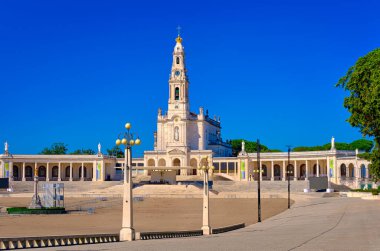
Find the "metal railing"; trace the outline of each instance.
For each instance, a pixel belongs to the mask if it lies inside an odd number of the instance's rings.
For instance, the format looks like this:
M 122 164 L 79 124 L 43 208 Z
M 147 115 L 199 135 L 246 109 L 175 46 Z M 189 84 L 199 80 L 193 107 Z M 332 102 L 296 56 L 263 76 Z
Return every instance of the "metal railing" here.
M 242 228 L 246 227 L 245 226 L 245 223 L 241 223 L 239 224 L 234 225 L 218 228 L 216 228 L 212 229 L 212 234 L 218 234 L 231 231 L 236 230 Z
M 141 232 L 140 235 L 140 239 L 143 240 L 157 239 L 170 238 L 193 237 L 191 236 L 201 236 L 203 235 L 203 231 L 201 230 L 195 230 L 193 231 L 181 231 L 161 232 Z
M 67 246 L 74 245 L 93 244 L 97 243 L 118 242 L 119 240 L 119 234 L 97 234 L 93 235 L 82 235 L 60 236 L 54 236 L 32 237 L 4 238 L 0 238 L 0 250 L 20 249 L 33 248 L 50 247 Z

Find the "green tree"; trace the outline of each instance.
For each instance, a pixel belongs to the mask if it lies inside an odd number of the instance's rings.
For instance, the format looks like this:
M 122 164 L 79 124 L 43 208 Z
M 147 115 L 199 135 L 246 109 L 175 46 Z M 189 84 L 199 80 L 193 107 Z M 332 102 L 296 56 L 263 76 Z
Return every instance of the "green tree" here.
M 71 154 L 76 155 L 94 155 L 95 153 L 95 151 L 91 149 L 85 149 L 81 148 L 83 149 L 78 149 L 72 152 Z
M 365 139 L 361 139 L 348 143 L 337 142 L 336 141 L 335 146 L 337 150 L 355 150 L 357 149 L 368 152 L 372 149 L 373 145 L 373 141 Z M 331 148 L 331 143 L 327 143 L 327 144 L 320 146 L 303 146 L 295 147 L 294 146 L 293 151 L 297 152 L 308 151 L 317 151 L 330 150 Z
M 231 140 L 232 150 L 232 155 L 236 157 L 241 150 L 241 144 L 243 140 L 244 139 L 233 139 L 235 140 Z M 252 141 L 244 140 L 245 144 L 245 151 L 249 153 L 256 152 L 257 152 L 257 142 Z M 269 152 L 273 151 L 274 152 L 279 150 L 269 150 L 267 146 L 260 144 L 261 146 L 261 152 Z
M 52 147 L 47 147 L 43 149 L 40 153 L 40 154 L 49 155 L 62 155 L 66 154 L 68 150 L 66 145 L 63 143 L 54 143 L 50 146 Z
M 122 150 L 119 146 L 115 146 L 111 149 L 108 149 L 106 150 L 109 156 L 116 156 L 118 158 L 123 158 L 124 156 L 124 152 Z
M 371 154 L 368 154 L 368 160 L 371 160 L 370 171 L 374 182 L 380 180 L 380 112 L 380 48 L 379 48 L 358 59 L 354 66 L 350 67 L 346 75 L 341 78 L 335 86 L 342 88 L 350 93 L 349 96 L 344 99 L 344 106 L 351 114 L 347 121 L 354 127 L 358 128 L 364 136 L 369 136 L 374 138 L 375 146 Z

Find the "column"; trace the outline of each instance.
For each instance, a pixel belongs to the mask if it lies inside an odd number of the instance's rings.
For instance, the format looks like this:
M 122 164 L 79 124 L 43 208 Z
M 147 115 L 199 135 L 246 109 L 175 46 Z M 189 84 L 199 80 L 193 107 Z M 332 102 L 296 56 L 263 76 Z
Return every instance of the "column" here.
M 262 173 L 263 169 L 262 168 L 263 163 L 264 162 L 260 161 L 260 166 L 258 161 L 257 163 L 258 165 L 259 175 L 260 181 L 262 181 Z
M 59 161 L 58 166 L 58 181 L 61 181 L 61 164 Z
M 337 177 L 336 182 L 340 184 L 341 178 L 340 166 L 338 167 L 336 160 L 335 162 L 335 157 L 334 160 L 334 171 L 336 175 L 335 177 Z
M 81 178 L 80 176 L 81 181 L 84 181 L 84 164 L 82 161 L 81 172 Z
M 228 176 L 229 172 L 229 162 L 226 162 L 226 173 Z
M 9 180 L 12 181 L 14 180 L 13 173 L 13 163 L 11 160 L 9 163 Z
M 297 162 L 295 159 L 294 164 L 294 180 L 297 180 L 298 175 L 297 168 Z
M 317 174 L 316 174 L 318 178 L 320 175 L 320 169 L 319 165 L 319 161 L 317 158 L 317 165 L 316 170 Z
M 70 163 L 70 176 L 69 181 L 73 181 L 73 166 L 71 161 Z
M 286 162 L 284 159 L 283 164 L 283 171 L 282 180 L 285 181 L 286 181 L 287 176 L 285 175 L 287 175 L 286 170 L 287 172 L 286 167 Z
M 22 181 L 26 181 L 25 169 L 26 165 L 24 161 L 23 163 L 22 170 Z
M 305 180 L 308 180 L 309 178 L 309 171 L 308 160 L 306 160 L 305 167 L 306 165 L 305 170 Z
M 92 175 L 93 173 L 92 181 L 96 181 L 97 180 L 96 177 L 96 161 L 94 161 L 93 164 L 93 170 Z M 124 168 L 124 173 L 126 170 L 124 166 Z
M 33 171 L 33 179 L 35 177 L 36 171 L 37 169 L 37 177 L 38 175 L 38 164 L 39 163 L 35 162 L 35 167 Z
M 49 162 L 47 162 L 46 171 L 46 181 L 50 181 L 50 177 L 49 166 Z
M 271 161 L 271 181 L 274 181 L 274 161 Z
M 234 175 L 235 177 L 237 175 L 237 171 L 236 168 L 237 170 L 236 166 L 236 162 L 233 162 L 234 166 Z

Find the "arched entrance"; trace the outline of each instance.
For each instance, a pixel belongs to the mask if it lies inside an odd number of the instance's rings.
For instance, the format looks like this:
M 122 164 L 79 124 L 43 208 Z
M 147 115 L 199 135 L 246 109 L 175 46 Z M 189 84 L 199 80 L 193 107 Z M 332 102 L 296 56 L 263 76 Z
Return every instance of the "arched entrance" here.
M 66 178 L 70 178 L 70 166 L 67 166 L 65 169 L 65 176 Z
M 173 163 L 173 167 L 180 167 L 181 165 L 181 161 L 179 160 L 181 159 L 175 158 L 172 163 Z M 177 170 L 177 175 L 180 175 L 180 169 Z
M 345 164 L 341 164 L 340 168 L 340 172 L 342 179 L 344 177 L 345 179 L 346 175 L 346 165 Z
M 52 169 L 52 176 L 53 180 L 54 178 L 58 178 L 58 173 L 59 169 L 58 166 L 53 166 Z
M 153 159 L 149 159 L 147 165 L 148 163 L 148 167 L 155 167 L 155 160 Z M 148 175 L 151 175 L 152 170 L 149 169 L 148 171 Z
M 287 167 L 287 176 L 292 177 L 294 177 L 294 166 L 291 164 L 290 163 Z
M 84 177 L 83 175 L 84 181 L 87 177 L 87 169 L 84 165 L 83 170 L 84 168 Z M 79 169 L 79 178 L 83 177 L 82 176 L 82 166 L 80 166 Z
M 267 178 L 268 174 L 268 170 L 266 165 L 262 165 L 262 177 L 263 177 Z
M 18 166 L 13 166 L 13 179 L 15 180 L 19 180 L 19 170 Z
M 190 160 L 190 166 L 192 167 L 191 172 L 192 175 L 197 175 L 197 166 L 198 168 L 197 164 L 197 160 L 194 158 Z
M 33 170 L 31 166 L 26 166 L 25 169 L 25 177 L 28 178 L 32 178 L 33 176 Z
M 159 159 L 158 164 L 159 167 L 165 167 L 166 166 L 166 162 L 165 159 Z
M 303 163 L 300 167 L 300 176 L 301 178 L 305 178 L 306 176 L 306 165 L 304 164 Z
M 355 169 L 353 164 L 351 162 L 349 165 L 349 171 L 348 176 L 351 177 L 355 177 Z
M 45 178 L 46 180 L 46 167 L 44 166 L 40 166 L 38 169 L 38 177 L 41 178 Z
M 276 164 L 275 166 L 274 164 L 274 177 L 278 179 L 279 181 L 281 178 L 281 168 L 280 166 Z
M 364 164 L 362 164 L 360 168 L 361 178 L 364 179 L 366 178 L 366 168 Z

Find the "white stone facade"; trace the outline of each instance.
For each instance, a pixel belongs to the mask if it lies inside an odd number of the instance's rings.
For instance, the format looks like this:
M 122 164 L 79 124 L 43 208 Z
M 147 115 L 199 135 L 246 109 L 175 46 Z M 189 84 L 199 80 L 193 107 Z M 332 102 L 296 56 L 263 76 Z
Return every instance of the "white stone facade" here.
M 185 62 L 185 55 L 182 40 L 178 35 L 173 53 L 173 60 L 169 82 L 168 112 L 163 113 L 162 109 L 158 109 L 157 122 L 157 130 L 154 134 L 154 145 L 153 150 L 144 152 L 144 158 L 133 158 L 133 175 L 151 175 L 152 179 L 157 180 L 168 179 L 172 184 L 176 175 L 188 176 L 201 174 L 196 168 L 204 164 L 205 158 L 211 160 L 215 168 L 214 175 L 238 181 L 252 181 L 259 178 L 254 175 L 254 170 L 258 167 L 255 153 L 247 153 L 243 150 L 237 157 L 231 157 L 232 153 L 231 145 L 223 141 L 221 135 L 221 124 L 219 118 L 210 118 L 207 111 L 200 107 L 198 114 L 190 112 L 189 97 L 189 84 Z M 124 159 L 102 155 L 100 143 L 97 155 L 25 155 L 11 154 L 7 142 L 4 147 L 4 153 L 0 155 L 0 178 L 8 178 L 12 181 L 32 181 L 34 177 L 34 169 L 38 170 L 39 179 L 49 181 L 93 181 L 120 180 L 124 163 Z M 263 171 L 259 177 L 263 180 L 273 181 L 286 179 L 286 169 L 289 165 L 293 172 L 291 176 L 295 181 L 307 179 L 313 176 L 328 176 L 332 182 L 353 187 L 359 187 L 370 182 L 368 166 L 369 162 L 358 157 L 358 151 L 336 151 L 334 144 L 334 139 L 332 139 L 332 148 L 328 151 L 300 152 L 291 152 L 289 164 L 288 162 L 288 152 L 272 153 L 261 153 L 261 167 Z

